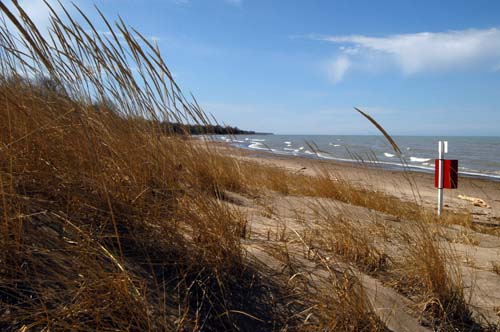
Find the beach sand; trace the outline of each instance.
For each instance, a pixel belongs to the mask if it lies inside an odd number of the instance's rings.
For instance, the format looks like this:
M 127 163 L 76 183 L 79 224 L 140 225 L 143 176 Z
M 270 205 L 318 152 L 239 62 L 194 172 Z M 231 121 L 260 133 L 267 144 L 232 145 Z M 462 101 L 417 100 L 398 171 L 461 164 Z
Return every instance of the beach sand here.
M 316 208 L 320 206 L 333 215 L 353 220 L 362 234 L 375 247 L 389 257 L 392 262 L 401 259 L 401 244 L 394 234 L 401 232 L 411 234 L 414 223 L 380 212 L 330 199 L 286 195 L 271 192 L 264 196 L 248 197 L 233 193 L 226 193 L 230 203 L 247 215 L 250 230 L 244 245 L 249 257 L 273 270 L 277 277 L 281 277 L 288 266 L 292 266 L 290 273 L 306 273 L 310 278 L 310 282 L 317 284 L 326 283 L 328 272 L 315 258 L 309 258 L 309 252 L 323 253 L 323 258 L 335 260 L 319 243 L 313 250 L 299 234 L 311 234 L 310 243 L 327 233 L 328 226 L 319 222 Z M 458 189 L 445 191 L 445 209 L 460 212 L 470 212 L 474 225 L 480 225 L 486 231 L 479 231 L 460 225 L 444 225 L 439 245 L 450 250 L 454 266 L 458 266 L 465 296 L 476 321 L 485 324 L 498 324 L 500 316 L 500 239 L 495 231 L 500 229 L 500 182 L 477 178 L 459 177 Z M 430 209 L 436 209 L 437 191 L 434 187 L 433 174 L 390 170 L 364 165 L 278 155 L 266 152 L 240 149 L 221 143 L 215 143 L 222 153 L 242 161 L 250 161 L 282 168 L 290 172 L 316 176 L 321 168 L 326 168 L 336 177 L 343 179 L 355 186 L 372 191 L 382 192 L 408 202 L 417 202 Z M 432 330 L 419 310 L 421 304 L 415 298 L 397 291 L 388 280 L 391 272 L 366 273 L 359 265 L 340 258 L 334 265 L 335 271 L 342 271 L 347 267 L 358 276 L 375 313 L 394 331 L 428 331 Z M 483 199 L 490 207 L 474 206 L 471 201 L 460 199 L 459 195 Z
M 434 174 L 411 170 L 393 170 L 366 164 L 344 162 L 274 154 L 270 152 L 241 149 L 222 144 L 221 145 L 226 153 L 240 160 L 246 160 L 279 167 L 294 173 L 300 173 L 313 176 L 317 175 L 320 168 L 325 168 L 336 176 L 356 186 L 373 191 L 381 191 L 389 195 L 395 196 L 405 201 L 418 202 L 428 208 L 437 209 L 437 190 L 434 186 Z M 444 189 L 444 209 L 468 211 L 472 214 L 474 222 L 500 227 L 500 181 L 484 178 L 465 176 L 459 176 L 458 189 Z M 487 208 L 476 206 L 469 200 L 459 198 L 459 196 L 482 199 L 489 207 Z

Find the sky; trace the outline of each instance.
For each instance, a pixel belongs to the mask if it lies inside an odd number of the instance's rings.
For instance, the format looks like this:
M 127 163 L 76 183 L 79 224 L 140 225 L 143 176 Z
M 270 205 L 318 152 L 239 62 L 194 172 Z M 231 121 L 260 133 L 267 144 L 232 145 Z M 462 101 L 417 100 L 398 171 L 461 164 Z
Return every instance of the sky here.
M 130 25 L 157 42 L 169 68 L 184 91 L 193 93 L 204 110 L 214 115 L 218 122 L 249 130 L 282 134 L 376 134 L 377 130 L 352 108 L 357 106 L 374 117 L 390 133 L 396 135 L 483 135 L 500 136 L 500 1 L 489 0 L 417 1 L 397 0 L 391 1 L 275 0 L 79 0 L 74 2 L 92 17 L 97 17 L 95 3 L 110 20 L 120 16 Z M 22 4 L 36 23 L 43 27 L 48 24 L 47 13 L 41 0 L 22 0 Z

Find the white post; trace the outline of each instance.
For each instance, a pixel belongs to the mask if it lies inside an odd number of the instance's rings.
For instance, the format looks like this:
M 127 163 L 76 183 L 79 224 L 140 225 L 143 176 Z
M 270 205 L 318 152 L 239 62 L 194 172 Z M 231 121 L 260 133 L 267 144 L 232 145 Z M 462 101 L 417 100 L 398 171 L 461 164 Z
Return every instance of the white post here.
M 443 190 L 444 174 L 443 159 L 444 159 L 443 155 L 448 152 L 448 142 L 446 141 L 439 141 L 438 144 L 438 217 L 440 217 L 442 212 L 443 206 Z

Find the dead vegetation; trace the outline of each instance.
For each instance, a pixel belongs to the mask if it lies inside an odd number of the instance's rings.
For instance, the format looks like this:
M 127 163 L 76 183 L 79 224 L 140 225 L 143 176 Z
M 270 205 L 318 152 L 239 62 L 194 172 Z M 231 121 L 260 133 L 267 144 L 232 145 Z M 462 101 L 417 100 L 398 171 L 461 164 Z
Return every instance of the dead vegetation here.
M 2 11 L 21 34 L 20 41 L 4 26 L 1 31 L 1 44 L 0 181 L 1 215 L 0 325 L 2 330 L 229 330 L 242 325 L 248 329 L 280 326 L 281 321 L 268 298 L 273 286 L 271 281 L 261 282 L 258 271 L 243 259 L 240 240 L 245 230 L 245 216 L 218 199 L 221 189 L 238 190 L 238 174 L 220 173 L 219 169 L 233 169 L 232 165 L 220 168 L 212 163 L 224 163 L 208 146 L 196 146 L 184 138 L 160 130 L 156 120 L 205 122 L 204 116 L 195 103 L 184 98 L 155 47 L 120 21 L 114 26 L 106 21 L 112 37 L 100 35 L 89 22 L 83 28 L 67 13 L 63 19 L 52 12 L 52 32 L 46 37 L 38 30 L 15 2 L 17 13 L 11 12 L 1 3 Z M 263 314 L 267 320 L 255 319 Z
M 484 328 L 474 321 L 464 291 L 461 274 L 452 250 L 442 245 L 442 228 L 453 223 L 470 227 L 470 216 L 462 212 L 450 213 L 438 223 L 432 212 L 422 208 L 419 201 L 407 202 L 381 192 L 362 189 L 320 168 L 317 176 L 308 176 L 244 161 L 222 154 L 214 144 L 165 131 L 162 121 L 205 124 L 209 122 L 195 100 L 185 98 L 162 59 L 157 47 L 123 22 L 111 23 L 101 16 L 110 33 L 101 35 L 82 11 L 77 18 L 64 8 L 62 18 L 52 8 L 52 30 L 48 35 L 38 30 L 15 1 L 13 12 L 0 2 L 1 12 L 20 34 L 19 39 L 5 24 L 0 29 L 1 78 L 0 93 L 0 329 L 8 331 L 50 330 L 217 331 L 384 331 L 393 323 L 378 311 L 377 298 L 366 289 L 368 282 L 393 287 L 400 303 L 413 302 L 414 318 L 438 330 L 480 330 Z M 296 197 L 296 209 L 280 209 L 277 199 Z M 362 218 L 345 206 L 354 207 L 372 217 Z M 266 198 L 268 202 L 260 206 L 253 200 Z M 334 209 L 323 201 L 334 202 Z M 491 263 L 495 272 L 498 264 Z
M 394 271 L 397 276 L 393 282 L 395 287 L 408 296 L 414 296 L 419 304 L 422 315 L 427 319 L 427 324 L 439 327 L 444 330 L 462 329 L 471 330 L 478 328 L 472 317 L 472 313 L 468 307 L 459 265 L 451 248 L 445 244 L 441 243 L 439 238 L 441 230 L 438 225 L 427 223 L 425 220 L 415 225 L 413 230 L 403 235 L 405 239 L 403 243 L 404 249 L 403 254 Z

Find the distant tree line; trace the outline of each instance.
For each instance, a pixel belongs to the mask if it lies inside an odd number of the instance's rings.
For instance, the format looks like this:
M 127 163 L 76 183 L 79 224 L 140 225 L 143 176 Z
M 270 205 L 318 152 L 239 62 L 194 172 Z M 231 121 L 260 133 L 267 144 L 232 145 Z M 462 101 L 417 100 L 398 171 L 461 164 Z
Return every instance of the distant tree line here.
M 216 125 L 185 124 L 165 122 L 162 122 L 162 126 L 165 131 L 178 134 L 205 135 L 236 135 L 240 134 L 247 135 L 254 135 L 259 133 L 252 131 L 242 130 L 237 127 Z

